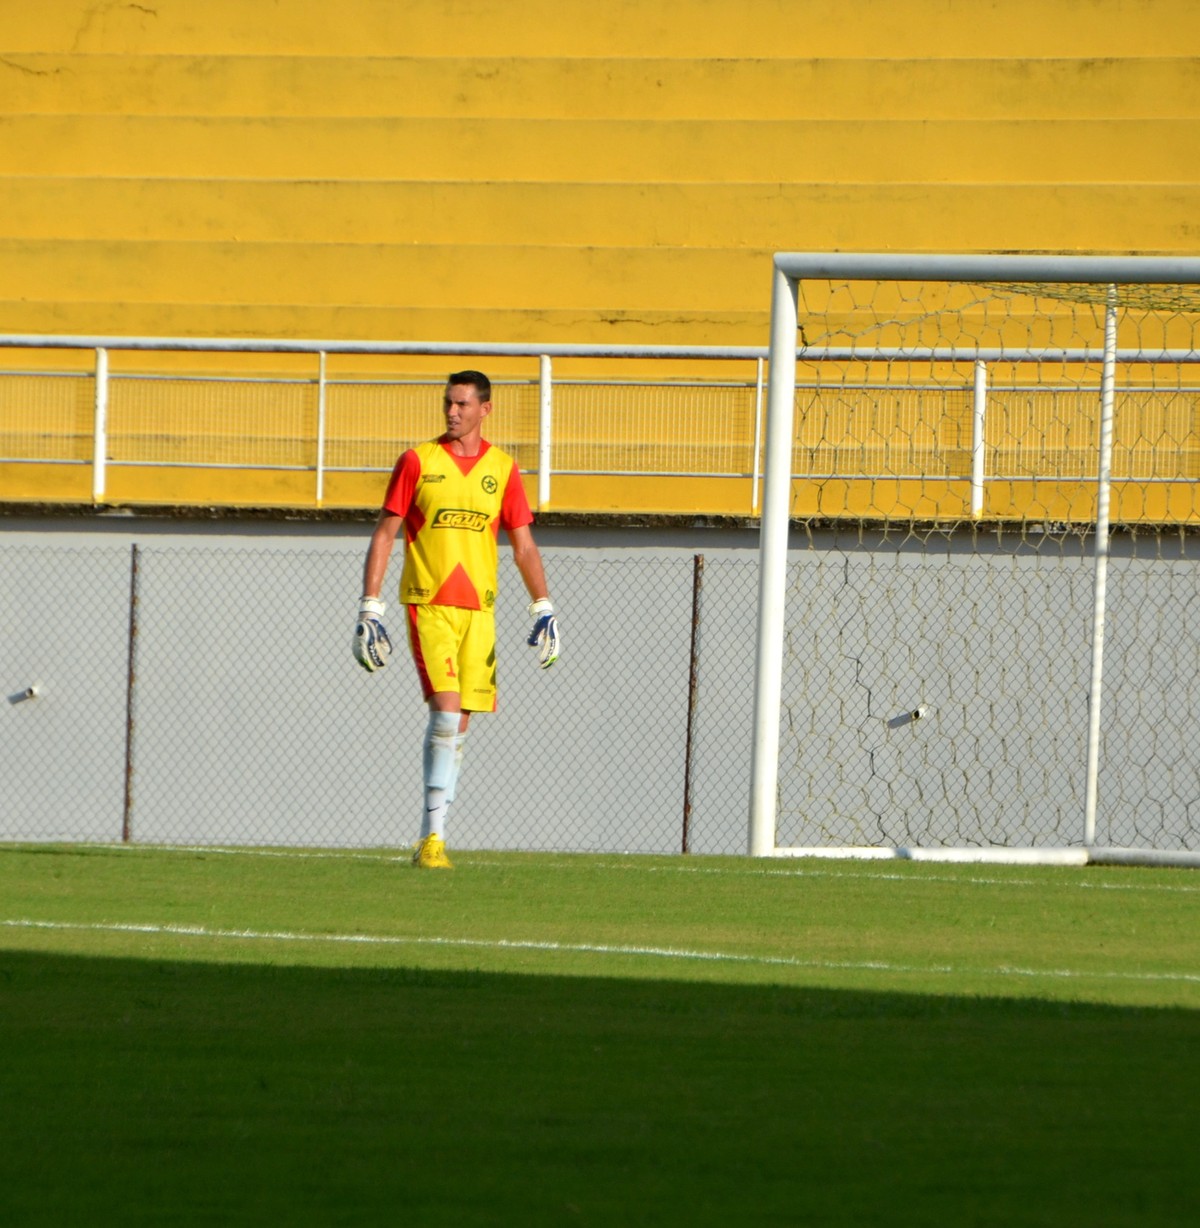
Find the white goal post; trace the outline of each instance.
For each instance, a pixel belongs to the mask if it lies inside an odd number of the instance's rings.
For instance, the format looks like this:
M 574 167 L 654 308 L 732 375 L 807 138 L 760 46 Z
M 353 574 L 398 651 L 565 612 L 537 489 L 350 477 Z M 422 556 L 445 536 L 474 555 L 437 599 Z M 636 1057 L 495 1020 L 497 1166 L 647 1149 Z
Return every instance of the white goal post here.
M 1200 865 L 1200 711 L 1158 722 L 1153 713 L 1189 708 L 1192 683 L 1182 678 L 1200 664 L 1200 627 L 1170 628 L 1183 591 L 1200 588 L 1195 532 L 1200 530 L 1200 385 L 1200 258 L 782 253 L 774 257 L 758 600 L 748 851 L 753 856 L 862 856 L 1080 864 L 1092 862 Z M 1114 524 L 1128 535 L 1129 576 L 1150 576 L 1168 541 L 1168 564 L 1125 600 L 1140 619 L 1161 599 L 1157 648 L 1122 642 L 1123 682 L 1159 741 L 1136 759 L 1137 781 L 1121 788 L 1121 815 L 1098 833 L 1103 743 L 1102 702 L 1108 571 Z M 956 640 L 955 611 L 920 610 L 904 648 L 872 640 L 922 606 L 926 591 L 954 593 L 969 625 Z M 996 614 L 1029 579 L 1047 592 L 1012 615 Z M 1007 676 L 993 694 L 979 694 L 979 678 L 991 668 Z M 853 710 L 827 720 L 813 713 L 850 705 L 838 677 L 855 690 Z M 1114 420 L 1119 443 L 1120 514 L 1114 517 Z M 784 716 L 790 737 L 786 784 L 780 775 Z M 965 553 L 971 574 L 947 579 L 944 573 Z M 1048 674 L 1064 677 L 1046 684 L 1029 640 L 1036 639 Z M 987 775 L 991 795 L 974 797 L 974 781 Z M 986 564 L 1003 570 L 1003 580 L 980 578 Z M 799 623 L 788 614 L 796 600 L 808 603 Z M 788 684 L 785 658 L 799 670 L 799 681 Z M 879 546 L 871 557 L 857 553 L 867 538 Z M 1002 821 L 1008 809 L 1021 814 L 1012 831 Z M 1170 783 L 1158 788 L 1156 754 Z M 1016 683 L 1009 665 L 1026 656 Z M 795 532 L 806 549 L 788 551 Z M 1132 740 L 1118 724 L 1112 740 Z M 797 554 L 802 574 L 788 579 Z

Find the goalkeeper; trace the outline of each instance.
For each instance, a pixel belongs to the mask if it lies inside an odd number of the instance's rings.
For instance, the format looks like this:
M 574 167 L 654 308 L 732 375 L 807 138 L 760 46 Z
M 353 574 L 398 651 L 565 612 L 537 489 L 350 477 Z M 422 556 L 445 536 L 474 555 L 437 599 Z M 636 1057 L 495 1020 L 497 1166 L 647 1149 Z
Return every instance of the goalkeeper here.
M 414 864 L 423 868 L 451 868 L 444 843 L 448 809 L 454 798 L 471 714 L 496 710 L 494 602 L 497 588 L 498 531 L 504 528 L 531 601 L 528 612 L 535 621 L 527 642 L 538 649 L 539 665 L 545 670 L 557 659 L 559 648 L 557 621 L 549 598 L 542 559 L 531 532 L 533 518 L 514 459 L 482 438 L 482 423 L 492 410 L 490 380 L 478 371 L 463 371 L 450 374 L 443 398 L 445 430 L 439 437 L 404 452 L 396 462 L 367 552 L 353 648 L 358 663 L 370 672 L 386 667 L 392 646 L 382 621 L 386 606 L 379 594 L 397 536 L 403 525 L 405 550 L 400 592 L 412 655 L 429 713 L 423 744 L 424 804 Z

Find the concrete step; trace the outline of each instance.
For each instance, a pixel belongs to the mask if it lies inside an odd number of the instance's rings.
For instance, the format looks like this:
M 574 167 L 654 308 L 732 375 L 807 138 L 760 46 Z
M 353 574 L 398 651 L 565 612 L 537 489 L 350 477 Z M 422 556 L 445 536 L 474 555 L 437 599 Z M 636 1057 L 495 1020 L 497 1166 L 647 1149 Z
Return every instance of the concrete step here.
M 107 278 L 122 281 L 136 270 L 170 263 L 196 248 L 207 249 L 231 292 L 240 292 L 233 273 L 253 251 L 255 261 L 306 259 L 290 246 L 339 251 L 379 250 L 403 262 L 416 246 L 437 246 L 471 259 L 476 249 L 513 249 L 522 261 L 530 244 L 547 251 L 559 247 L 608 249 L 631 262 L 623 282 L 632 291 L 640 278 L 635 252 L 672 249 L 677 266 L 687 266 L 694 250 L 776 251 L 803 248 L 868 250 L 882 243 L 895 250 L 1021 250 L 1069 247 L 1078 250 L 1187 250 L 1200 203 L 1200 185 L 1165 182 L 1064 184 L 1046 183 L 715 184 L 313 183 L 136 179 L 38 179 L 0 179 L 0 236 L 14 253 L 3 282 L 12 284 L 24 262 L 36 259 L 39 279 L 56 266 L 109 255 L 116 261 Z M 504 283 L 494 294 L 505 297 L 516 288 Z M 356 291 L 349 279 L 340 294 Z
M 399 183 L 428 181 L 590 184 L 688 184 L 1039 183 L 1172 182 L 1194 176 L 1181 152 L 1200 147 L 1200 118 L 1163 120 L 695 121 L 366 119 L 63 116 L 0 116 L 0 162 L 6 176 L 73 176 L 91 185 L 100 178 L 193 179 L 205 185 L 214 180 L 340 181 Z
M 824 0 L 659 0 L 651 6 L 639 0 L 524 0 L 520 5 L 484 0 L 404 0 L 341 0 L 333 10 L 327 0 L 288 0 L 281 4 L 248 4 L 243 0 L 158 0 L 151 6 L 60 2 L 52 4 L 8 4 L 0 36 L 0 53 L 62 51 L 111 54 L 131 51 L 231 55 L 458 56 L 461 63 L 478 57 L 593 56 L 623 57 L 906 58 L 930 55 L 1038 58 L 1050 48 L 1068 46 L 1081 57 L 1167 54 L 1200 41 L 1193 0 L 1006 0 L 1002 3 L 947 4 L 945 0 L 861 0 L 834 13 Z
M 1196 60 L 1182 40 L 1149 59 L 1119 48 L 1102 58 L 1089 58 L 1073 38 L 1055 42 L 1047 37 L 1030 58 L 1008 58 L 986 45 L 959 57 L 937 55 L 929 42 L 909 58 L 873 58 L 862 48 L 840 58 L 815 58 L 811 48 L 793 59 L 738 58 L 732 49 L 716 58 L 613 57 L 416 58 L 409 52 L 360 58 L 334 54 L 199 55 L 190 47 L 176 55 L 35 53 L 0 48 L 0 112 L 11 115 L 82 114 L 261 117 L 460 118 L 847 120 L 1200 118 Z
M 911 186 L 864 192 L 856 201 L 834 194 L 760 248 L 710 248 L 459 243 L 212 242 L 0 240 L 0 332 L 177 333 L 175 308 L 194 308 L 187 331 L 207 336 L 227 328 L 251 335 L 284 336 L 381 337 L 446 340 L 476 336 L 454 322 L 444 331 L 427 331 L 436 312 L 445 320 L 470 321 L 488 339 L 505 340 L 504 327 L 516 330 L 512 339 L 554 340 L 569 320 L 584 342 L 631 340 L 675 344 L 765 344 L 772 249 L 864 248 L 884 215 L 892 219 L 893 250 L 1046 249 L 1049 238 L 1072 234 L 1080 251 L 1181 250 L 1198 202 L 1195 188 L 1167 200 L 1170 227 L 1138 187 L 1027 190 L 987 189 L 932 191 Z

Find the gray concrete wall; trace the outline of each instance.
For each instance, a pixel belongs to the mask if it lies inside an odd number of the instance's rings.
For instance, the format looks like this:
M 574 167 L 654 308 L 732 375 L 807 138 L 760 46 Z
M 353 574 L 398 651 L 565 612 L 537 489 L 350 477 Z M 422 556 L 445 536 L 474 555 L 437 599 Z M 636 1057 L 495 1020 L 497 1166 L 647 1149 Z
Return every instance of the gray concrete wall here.
M 8 700 L 0 713 L 0 839 L 120 840 L 125 820 L 135 841 L 403 847 L 414 838 L 421 803 L 420 742 L 426 716 L 406 657 L 381 675 L 365 675 L 351 659 L 350 639 L 369 524 L 185 521 L 102 515 L 83 519 L 9 517 L 0 527 L 0 686 Z M 1072 537 L 819 535 L 794 537 L 790 563 L 778 836 L 782 845 L 1078 844 L 1082 835 L 1092 588 L 1091 543 Z M 498 615 L 501 712 L 475 719 L 449 835 L 451 846 L 665 852 L 681 849 L 686 788 L 693 851 L 743 852 L 746 839 L 758 563 L 756 534 L 746 529 L 539 527 L 564 638 L 563 657 L 551 671 L 539 672 L 526 645 L 523 587 L 505 552 Z M 1100 842 L 1181 849 L 1200 846 L 1197 706 L 1200 669 L 1196 548 L 1190 537 L 1114 540 L 1106 660 Z M 704 555 L 690 789 L 686 780 L 693 574 L 695 554 Z M 128 686 L 131 594 L 136 593 L 133 686 Z

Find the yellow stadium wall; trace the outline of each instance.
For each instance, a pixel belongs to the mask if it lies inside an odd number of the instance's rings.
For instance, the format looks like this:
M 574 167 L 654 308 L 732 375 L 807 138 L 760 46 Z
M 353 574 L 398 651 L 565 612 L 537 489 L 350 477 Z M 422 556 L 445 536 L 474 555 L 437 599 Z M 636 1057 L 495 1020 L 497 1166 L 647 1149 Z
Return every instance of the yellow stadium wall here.
M 0 332 L 586 344 L 765 345 L 773 250 L 1035 251 L 1198 254 L 1200 245 L 1200 7 L 1192 0 L 864 0 L 848 6 L 810 0 L 587 0 L 341 0 L 284 0 L 271 6 L 236 0 L 162 0 L 150 7 L 53 0 L 5 7 L 0 51 Z M 440 373 L 445 363 L 412 359 L 393 368 Z M 266 483 L 286 502 L 293 479 Z M 0 496 L 20 497 L 0 470 Z

